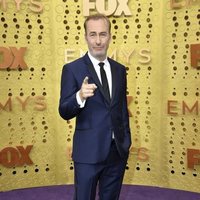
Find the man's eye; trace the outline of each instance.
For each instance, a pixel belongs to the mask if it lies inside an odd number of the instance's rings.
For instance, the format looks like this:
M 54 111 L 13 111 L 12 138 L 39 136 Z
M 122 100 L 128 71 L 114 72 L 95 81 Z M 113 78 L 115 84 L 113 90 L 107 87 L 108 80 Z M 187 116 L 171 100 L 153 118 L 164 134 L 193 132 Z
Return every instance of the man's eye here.
M 92 37 L 96 36 L 96 34 L 91 33 L 90 36 Z
M 107 33 L 101 33 L 100 36 L 102 37 L 106 37 L 107 35 Z

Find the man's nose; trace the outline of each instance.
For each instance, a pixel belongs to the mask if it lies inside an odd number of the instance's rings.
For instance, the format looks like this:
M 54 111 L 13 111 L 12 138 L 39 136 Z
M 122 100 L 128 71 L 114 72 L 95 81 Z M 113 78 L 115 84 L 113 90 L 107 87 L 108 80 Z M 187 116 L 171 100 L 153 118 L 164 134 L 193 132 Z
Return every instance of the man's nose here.
M 101 42 L 100 36 L 97 35 L 96 40 L 96 44 L 100 44 Z

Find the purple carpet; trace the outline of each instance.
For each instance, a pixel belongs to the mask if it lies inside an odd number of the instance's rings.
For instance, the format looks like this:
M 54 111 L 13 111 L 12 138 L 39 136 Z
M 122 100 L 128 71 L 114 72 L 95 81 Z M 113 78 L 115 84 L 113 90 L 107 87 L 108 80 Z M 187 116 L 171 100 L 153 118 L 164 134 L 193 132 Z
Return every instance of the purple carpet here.
M 200 200 L 200 193 L 196 193 L 184 191 L 177 190 L 167 189 L 156 187 L 141 186 L 123 185 L 120 197 L 120 200 Z M 71 185 L 60 185 L 62 186 L 57 186 L 41 187 L 35 188 L 21 189 L 10 191 L 4 192 L 0 192 L 0 200 L 73 200 L 73 186 Z

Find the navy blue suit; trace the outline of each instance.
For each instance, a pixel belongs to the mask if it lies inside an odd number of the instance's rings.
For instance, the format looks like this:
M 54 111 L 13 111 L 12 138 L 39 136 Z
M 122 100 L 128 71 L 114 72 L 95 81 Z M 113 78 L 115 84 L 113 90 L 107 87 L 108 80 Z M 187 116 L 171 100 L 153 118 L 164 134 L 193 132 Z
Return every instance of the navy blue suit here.
M 86 53 L 83 57 L 65 65 L 63 68 L 61 82 L 61 95 L 60 99 L 59 112 L 62 118 L 68 120 L 76 117 L 76 125 L 73 140 L 73 145 L 72 158 L 75 163 L 96 164 L 104 162 L 107 158 L 111 149 L 112 135 L 114 132 L 115 143 L 120 159 L 126 161 L 128 156 L 129 148 L 131 144 L 131 138 L 130 133 L 128 112 L 127 108 L 126 89 L 127 84 L 126 81 L 126 72 L 125 67 L 112 59 L 108 58 L 111 67 L 112 81 L 112 90 L 111 101 L 104 96 L 103 89 L 93 66 L 87 54 Z M 96 84 L 97 88 L 94 93 L 94 96 L 90 97 L 86 100 L 85 106 L 82 109 L 77 102 L 76 94 L 80 89 L 83 81 L 86 76 L 90 77 L 88 82 Z

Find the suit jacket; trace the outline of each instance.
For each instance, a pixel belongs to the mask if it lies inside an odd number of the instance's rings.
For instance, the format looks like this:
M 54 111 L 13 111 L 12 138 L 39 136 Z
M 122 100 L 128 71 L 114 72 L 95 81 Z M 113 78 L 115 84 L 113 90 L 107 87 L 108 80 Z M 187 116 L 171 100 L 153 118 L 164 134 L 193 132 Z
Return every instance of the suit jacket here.
M 73 146 L 72 157 L 74 161 L 82 163 L 97 163 L 105 160 L 109 152 L 112 139 L 112 133 L 114 133 L 116 144 L 121 157 L 123 159 L 127 158 L 131 141 L 128 112 L 127 108 L 126 87 L 127 86 L 126 79 L 126 72 L 125 67 L 112 59 L 108 58 L 111 67 L 112 79 L 112 96 L 111 101 L 105 98 L 102 87 L 92 63 L 86 53 L 83 57 L 63 66 L 61 81 L 61 92 L 59 108 L 59 112 L 62 118 L 68 120 L 76 117 L 76 125 L 73 140 Z M 84 107 L 82 109 L 78 104 L 76 98 L 76 93 L 81 87 L 83 80 L 87 75 L 89 78 L 89 83 L 94 83 L 98 86 L 93 96 L 87 99 Z

